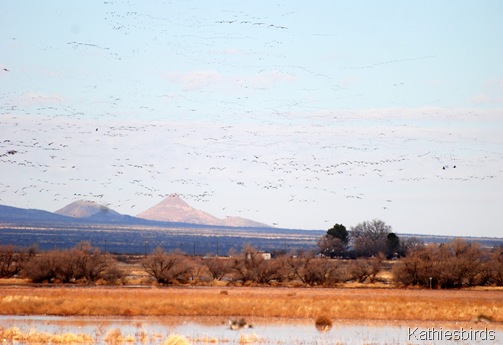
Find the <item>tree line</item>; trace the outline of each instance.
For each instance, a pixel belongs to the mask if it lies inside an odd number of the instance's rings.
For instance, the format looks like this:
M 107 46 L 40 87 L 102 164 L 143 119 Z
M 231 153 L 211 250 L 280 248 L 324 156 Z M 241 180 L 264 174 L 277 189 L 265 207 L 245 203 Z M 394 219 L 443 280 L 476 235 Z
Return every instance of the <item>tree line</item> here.
M 448 243 L 442 244 L 419 245 L 409 251 L 406 257 L 402 258 L 393 268 L 394 280 L 401 284 L 437 288 L 457 288 L 469 286 L 485 286 L 490 285 L 503 286 L 503 246 L 490 249 L 484 249 L 478 244 L 458 239 Z
M 385 259 L 383 255 L 368 259 L 352 260 L 342 264 L 342 261 L 318 256 L 314 250 L 309 251 L 301 250 L 269 258 L 264 253 L 249 245 L 245 245 L 241 251 L 231 251 L 227 257 L 209 257 L 191 256 L 179 251 L 166 251 L 159 247 L 140 261 L 140 265 L 150 278 L 150 283 L 154 282 L 160 285 L 187 284 L 211 284 L 218 281 L 233 285 L 258 285 L 285 284 L 333 287 L 335 284 L 354 280 L 359 282 L 374 281 Z M 72 248 L 65 250 L 57 249 L 38 253 L 32 249 L 17 249 L 11 246 L 0 246 L 0 278 L 20 277 L 29 279 L 32 283 L 52 283 L 61 284 L 72 283 L 91 284 L 95 283 L 110 284 L 126 284 L 128 273 L 116 256 L 102 252 L 87 242 L 83 242 Z
M 419 244 L 408 249 L 405 256 L 395 260 L 387 260 L 385 254 L 381 252 L 371 257 L 360 257 L 356 259 L 331 258 L 313 250 L 309 251 L 304 250 L 276 255 L 270 259 L 254 247 L 246 245 L 240 252 L 232 251 L 228 257 L 206 257 L 190 256 L 178 251 L 165 251 L 161 248 L 156 248 L 152 253 L 142 257 L 139 264 L 149 278 L 144 284 L 155 283 L 161 285 L 185 284 L 202 285 L 222 284 L 252 286 L 256 285 L 333 287 L 347 282 L 370 283 L 379 282 L 394 283 L 398 286 L 418 286 L 428 288 L 457 288 L 469 286 L 503 286 L 503 247 L 484 249 L 477 244 L 459 240 L 444 244 Z M 84 241 L 73 248 L 65 250 L 54 250 L 38 253 L 33 249 L 17 249 L 10 246 L 0 246 L 0 278 L 16 277 L 25 278 L 34 283 L 128 284 L 128 270 L 124 269 L 123 258 L 102 252 Z M 383 278 L 379 274 L 385 270 L 391 278 Z
M 391 226 L 387 225 L 384 221 L 377 219 L 370 221 L 365 221 L 353 227 L 348 231 L 344 225 L 340 224 L 335 224 L 332 228 L 328 229 L 326 234 L 320 238 L 318 245 L 321 254 L 333 258 L 348 258 L 373 257 L 380 254 L 385 255 L 387 259 L 402 257 L 406 255 L 407 251 L 420 243 L 417 239 L 413 238 L 402 241 L 392 230 Z
M 99 248 L 93 246 L 88 242 L 82 242 L 70 249 L 57 249 L 39 253 L 34 247 L 28 248 L 15 248 L 12 246 L 0 246 L 0 278 L 7 278 L 18 277 L 30 279 L 34 283 L 51 282 L 65 283 L 76 282 L 91 283 L 101 280 L 109 282 L 114 282 L 123 273 L 119 270 L 116 259 L 110 254 L 102 253 Z

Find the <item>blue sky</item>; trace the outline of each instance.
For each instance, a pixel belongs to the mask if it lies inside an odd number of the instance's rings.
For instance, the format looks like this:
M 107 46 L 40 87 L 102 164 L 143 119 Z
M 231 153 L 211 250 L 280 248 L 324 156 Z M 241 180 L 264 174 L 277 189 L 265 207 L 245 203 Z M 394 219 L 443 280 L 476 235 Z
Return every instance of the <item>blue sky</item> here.
M 499 37 L 503 29 L 503 1 L 441 1 L 327 1 L 249 2 L 227 1 L 91 1 L 78 3 L 65 1 L 6 1 L 0 14 L 0 192 L 0 204 L 56 210 L 77 199 L 95 200 L 123 213 L 135 215 L 175 192 L 192 205 L 220 217 L 239 216 L 282 227 L 324 229 L 338 222 L 349 227 L 374 218 L 384 219 L 396 232 L 442 234 L 501 236 L 498 220 L 503 191 L 503 47 Z

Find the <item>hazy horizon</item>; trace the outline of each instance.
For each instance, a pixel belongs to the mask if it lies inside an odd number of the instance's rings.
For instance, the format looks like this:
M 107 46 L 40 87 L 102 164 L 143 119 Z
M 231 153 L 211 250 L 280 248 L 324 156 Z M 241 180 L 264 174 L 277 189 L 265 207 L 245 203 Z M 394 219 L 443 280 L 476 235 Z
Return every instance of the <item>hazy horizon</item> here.
M 193 207 L 218 217 L 237 216 L 283 228 L 326 229 L 339 222 L 349 228 L 365 220 L 382 219 L 398 233 L 501 237 L 499 221 L 503 196 L 503 50 L 498 34 L 503 31 L 503 3 L 499 1 L 419 2 L 316 1 L 268 2 L 200 1 L 131 3 L 127 1 L 52 2 L 5 2 L 0 20 L 0 203 L 15 207 L 45 209 L 52 212 L 78 199 L 95 201 L 123 214 L 135 215 L 175 192 Z

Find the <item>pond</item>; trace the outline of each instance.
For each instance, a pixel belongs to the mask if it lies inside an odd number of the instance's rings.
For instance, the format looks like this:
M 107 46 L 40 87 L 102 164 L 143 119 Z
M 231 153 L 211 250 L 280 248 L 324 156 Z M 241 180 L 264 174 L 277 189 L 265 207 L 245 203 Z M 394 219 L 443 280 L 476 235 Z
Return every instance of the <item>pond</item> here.
M 0 343 L 7 344 L 59 343 L 72 344 L 80 343 L 109 344 L 165 344 L 168 337 L 175 334 L 183 336 L 191 344 L 283 344 L 287 345 L 332 344 L 453 344 L 501 344 L 503 339 L 503 329 L 500 325 L 463 323 L 440 324 L 430 325 L 423 323 L 386 322 L 368 321 L 355 322 L 343 321 L 334 321 L 333 327 L 324 333 L 316 329 L 312 320 L 285 319 L 253 319 L 253 327 L 239 330 L 231 330 L 226 319 L 221 317 L 207 318 L 174 318 L 144 317 L 118 318 L 39 316 L 0 316 Z M 59 338 L 53 338 L 57 335 L 67 335 Z

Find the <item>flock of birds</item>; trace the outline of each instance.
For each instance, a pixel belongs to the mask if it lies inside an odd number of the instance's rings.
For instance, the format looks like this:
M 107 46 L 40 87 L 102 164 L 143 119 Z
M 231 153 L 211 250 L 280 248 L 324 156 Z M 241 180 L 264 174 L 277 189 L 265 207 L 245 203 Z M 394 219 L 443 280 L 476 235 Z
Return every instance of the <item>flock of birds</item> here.
M 260 26 L 264 26 L 268 28 L 280 29 L 283 30 L 288 29 L 287 27 L 278 25 L 270 24 L 268 24 L 264 22 L 253 22 L 246 20 L 239 21 L 237 20 L 220 20 L 215 22 L 215 23 L 220 24 L 232 24 L 236 23 L 243 24 L 255 25 Z
M 233 195 L 282 195 L 284 207 L 290 204 L 317 204 L 317 196 L 322 195 L 354 202 L 363 202 L 369 196 L 366 190 L 357 184 L 367 181 L 384 185 L 439 180 L 463 181 L 493 178 L 497 175 L 451 175 L 448 170 L 460 170 L 459 164 L 441 164 L 441 160 L 432 154 L 419 158 L 401 153 L 391 153 L 391 158 L 384 158 L 379 145 L 390 145 L 394 139 L 381 140 L 373 145 L 326 145 L 332 135 L 324 137 L 317 131 L 301 134 L 292 129 L 274 127 L 283 134 L 276 136 L 236 125 L 207 128 L 203 125 L 174 128 L 167 124 L 128 126 L 102 125 L 98 128 L 81 129 L 81 134 L 72 131 L 80 125 L 73 119 L 65 121 L 58 117 L 47 120 L 43 127 L 47 134 L 31 128 L 31 124 L 14 118 L 0 120 L 2 125 L 13 129 L 9 134 L 10 138 L 0 142 L 0 164 L 17 179 L 4 179 L 0 183 L 0 202 L 7 202 L 6 196 L 25 198 L 36 192 L 52 197 L 53 204 L 61 205 L 79 199 L 89 199 L 104 203 L 108 207 L 134 212 L 142 200 L 158 200 L 176 192 L 185 200 L 201 203 L 211 203 L 221 195 L 222 188 L 232 190 Z M 299 146 L 310 153 L 285 153 L 283 137 L 292 140 L 312 140 L 311 144 Z M 254 203 L 254 207 L 236 209 L 234 205 L 222 205 L 221 213 L 236 212 L 243 215 L 258 214 L 262 211 Z M 414 160 L 437 165 L 432 171 L 417 166 L 417 176 L 406 171 Z M 381 199 L 382 210 L 393 208 L 393 197 L 390 193 Z M 141 141 L 146 136 L 159 143 L 156 147 Z M 169 133 L 170 139 L 162 140 L 164 133 Z M 353 155 L 359 159 L 347 159 Z M 25 132 L 32 136 L 29 140 Z
M 217 200 L 233 200 L 221 206 L 220 213 L 229 212 L 256 216 L 263 211 L 261 200 L 269 199 L 280 207 L 300 211 L 306 206 L 338 200 L 357 207 L 370 198 L 383 212 L 393 209 L 394 193 L 386 191 L 394 184 L 406 185 L 443 181 L 466 182 L 494 179 L 502 173 L 502 169 L 486 173 L 482 166 L 490 166 L 503 157 L 481 138 L 466 139 L 447 129 L 423 130 L 400 119 L 374 118 L 363 113 L 317 112 L 299 100 L 276 102 L 262 114 L 250 114 L 246 107 L 254 102 L 253 93 L 222 100 L 215 111 L 205 103 L 183 95 L 171 97 L 170 104 L 182 100 L 180 108 L 171 110 L 185 114 L 195 109 L 199 113 L 229 111 L 230 116 L 218 115 L 210 121 L 188 121 L 180 126 L 180 121 L 141 121 L 141 115 L 164 111 L 145 102 L 138 105 L 140 121 L 123 121 L 116 115 L 128 96 L 119 93 L 107 94 L 103 105 L 93 109 L 98 115 L 90 116 L 87 108 L 55 97 L 31 96 L 29 106 L 21 102 L 19 93 L 5 91 L 0 97 L 0 202 L 29 206 L 29 197 L 35 193 L 57 208 L 76 199 L 93 199 L 126 213 L 174 193 L 185 199 L 199 203 L 213 203 Z M 340 88 L 331 77 L 306 65 L 293 65 L 276 50 L 292 29 L 289 25 L 273 21 L 266 15 L 259 17 L 245 13 L 225 12 L 225 18 L 202 21 L 198 16 L 159 15 L 132 9 L 117 10 L 115 1 L 106 1 L 105 21 L 112 30 L 127 38 L 135 32 L 152 32 L 150 43 L 162 42 L 172 53 L 194 58 L 194 63 L 225 65 L 230 57 L 204 53 L 232 40 L 261 40 L 267 47 L 257 61 L 259 70 L 275 69 L 290 75 L 302 74 L 318 78 L 321 86 L 339 92 Z M 149 44 L 133 46 L 127 52 L 116 46 L 82 40 L 66 40 L 61 47 L 79 53 L 102 52 L 104 59 L 128 60 L 140 54 Z M 185 46 L 172 38 L 194 27 L 207 47 Z M 427 61 L 434 55 L 408 59 L 399 59 L 369 64 L 365 69 L 394 64 Z M 81 89 L 98 96 L 100 86 L 86 80 Z M 9 80 L 22 72 L 5 65 L 0 72 Z M 245 26 L 250 37 L 233 32 L 236 25 Z M 469 150 L 476 146 L 472 158 L 464 159 L 459 152 Z M 233 119 L 236 110 L 245 118 L 242 123 Z M 286 11 L 278 18 L 285 20 L 296 13 Z M 373 196 L 369 190 L 376 186 L 380 190 Z M 268 46 L 272 38 L 277 41 L 273 49 Z M 140 93 L 141 82 L 132 90 Z M 284 220 L 274 220 L 274 224 L 284 224 Z M 236 70 L 242 67 L 234 61 Z M 334 219 L 323 219 L 327 224 Z M 179 29 L 176 35 L 169 31 Z M 434 112 L 426 117 L 435 118 Z

